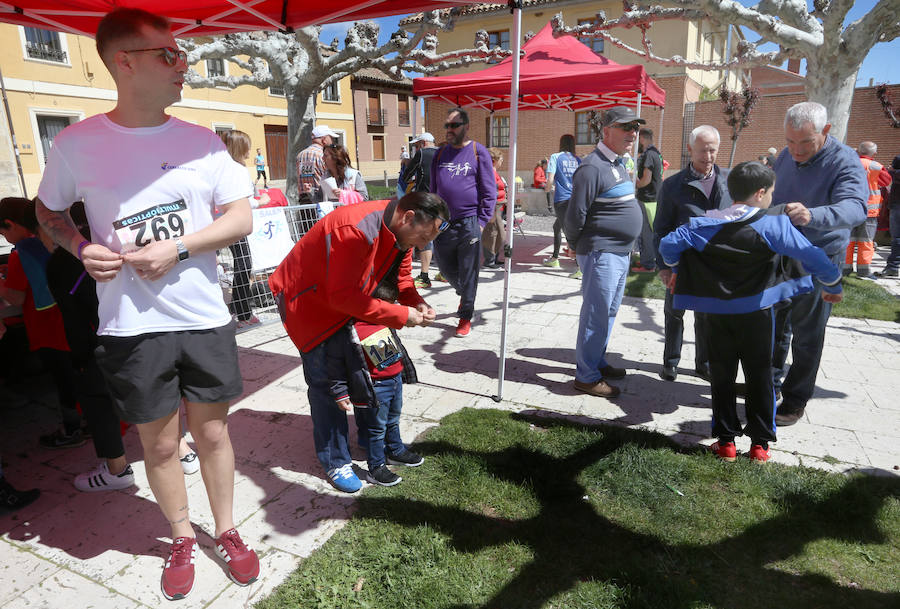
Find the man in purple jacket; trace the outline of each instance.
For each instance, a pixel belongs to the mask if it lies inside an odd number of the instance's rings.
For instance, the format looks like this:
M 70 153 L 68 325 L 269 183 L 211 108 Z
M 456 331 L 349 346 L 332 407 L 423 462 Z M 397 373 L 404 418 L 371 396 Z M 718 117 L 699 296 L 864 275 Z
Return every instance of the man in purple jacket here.
M 441 275 L 450 283 L 460 297 L 459 319 L 456 336 L 463 337 L 469 335 L 474 309 L 480 264 L 481 230 L 493 216 L 497 193 L 490 154 L 484 146 L 467 138 L 469 118 L 465 110 L 457 108 L 450 111 L 445 124 L 447 142 L 434 155 L 431 173 L 432 186 L 431 192 L 440 196 L 447 204 L 450 211 L 450 226 L 434 240 L 434 252 Z

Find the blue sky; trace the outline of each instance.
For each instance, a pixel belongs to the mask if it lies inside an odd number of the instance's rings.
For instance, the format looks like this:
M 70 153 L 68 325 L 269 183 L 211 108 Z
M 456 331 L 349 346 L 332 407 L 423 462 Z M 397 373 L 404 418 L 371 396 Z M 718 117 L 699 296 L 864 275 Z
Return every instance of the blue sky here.
M 883 83 L 900 84 L 900 38 L 888 43 L 879 43 L 874 46 L 864 61 L 860 70 L 857 81 L 857 86 L 866 86 L 872 78 L 875 84 Z M 351 24 L 347 23 L 325 25 L 322 30 L 321 41 L 328 45 L 335 36 L 339 38 L 342 47 L 346 31 Z M 387 42 L 391 33 L 398 29 L 398 23 L 402 16 L 396 16 L 374 20 L 381 26 L 379 43 Z M 848 14 L 847 23 L 851 22 L 863 16 L 876 4 L 876 0 L 857 0 Z M 742 4 L 752 5 L 757 3 L 746 0 L 741 0 Z M 756 36 L 750 31 L 748 38 L 752 39 Z M 805 72 L 805 62 L 800 70 Z

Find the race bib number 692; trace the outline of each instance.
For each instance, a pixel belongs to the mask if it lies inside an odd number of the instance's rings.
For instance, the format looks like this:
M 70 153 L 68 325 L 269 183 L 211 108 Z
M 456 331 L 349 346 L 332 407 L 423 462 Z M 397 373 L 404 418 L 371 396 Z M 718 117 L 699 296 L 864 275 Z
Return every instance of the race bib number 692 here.
M 153 242 L 177 238 L 192 232 L 191 216 L 184 199 L 182 199 L 175 202 L 157 205 L 114 221 L 113 227 L 122 246 L 121 253 L 125 253 L 139 249 Z

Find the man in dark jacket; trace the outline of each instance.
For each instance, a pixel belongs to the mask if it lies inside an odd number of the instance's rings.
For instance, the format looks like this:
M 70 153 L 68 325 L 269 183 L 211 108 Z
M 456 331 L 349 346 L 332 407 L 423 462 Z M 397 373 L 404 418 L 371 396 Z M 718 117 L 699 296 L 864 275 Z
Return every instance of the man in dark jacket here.
M 900 154 L 893 158 L 892 166 L 888 171 L 892 178 L 887 204 L 889 205 L 889 221 L 891 240 L 891 251 L 886 263 L 885 267 L 881 273 L 875 273 L 879 277 L 888 277 L 897 278 L 900 274 Z
M 694 217 L 703 216 L 707 210 L 728 208 L 732 202 L 727 189 L 727 170 L 721 168 L 715 164 L 720 142 L 719 132 L 712 126 L 700 125 L 690 133 L 688 146 L 691 162 L 688 167 L 665 180 L 659 193 L 657 212 L 654 222 L 654 243 L 657 249 L 662 238 Z M 683 338 L 683 309 L 675 309 L 671 292 L 666 291 L 664 307 L 664 340 L 663 369 L 660 375 L 664 380 L 673 381 L 677 378 L 677 367 L 680 360 Z M 695 368 L 700 378 L 709 379 L 709 362 L 703 313 L 695 313 Z M 672 274 L 662 259 L 661 255 L 657 254 L 657 268 L 661 269 L 658 275 L 665 286 L 669 284 Z

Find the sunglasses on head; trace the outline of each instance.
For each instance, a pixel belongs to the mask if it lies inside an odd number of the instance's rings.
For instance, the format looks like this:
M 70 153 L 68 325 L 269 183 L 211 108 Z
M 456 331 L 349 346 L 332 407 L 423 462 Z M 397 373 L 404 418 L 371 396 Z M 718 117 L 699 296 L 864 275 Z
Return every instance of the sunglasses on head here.
M 641 129 L 641 124 L 636 122 L 631 123 L 623 124 L 615 124 L 615 127 L 627 131 L 637 132 Z
M 443 125 L 445 129 L 456 129 L 465 124 L 466 123 L 460 122 L 447 122 Z
M 123 52 L 129 53 L 157 51 L 162 51 L 161 57 L 162 57 L 168 66 L 173 66 L 180 60 L 186 63 L 187 55 L 185 51 L 177 48 L 166 46 L 168 47 L 163 47 L 139 49 L 128 50 Z

